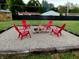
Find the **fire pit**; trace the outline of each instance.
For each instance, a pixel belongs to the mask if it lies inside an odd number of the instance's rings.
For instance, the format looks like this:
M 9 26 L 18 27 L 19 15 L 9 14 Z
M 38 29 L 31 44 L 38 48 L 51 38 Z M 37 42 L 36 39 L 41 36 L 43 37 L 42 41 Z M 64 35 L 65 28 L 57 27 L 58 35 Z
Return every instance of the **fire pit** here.
M 34 28 L 34 33 L 48 33 L 50 31 L 44 30 L 43 26 L 40 27 L 38 26 Z
M 41 29 L 37 27 L 38 28 L 34 28 L 34 31 L 38 33 L 43 30 Z

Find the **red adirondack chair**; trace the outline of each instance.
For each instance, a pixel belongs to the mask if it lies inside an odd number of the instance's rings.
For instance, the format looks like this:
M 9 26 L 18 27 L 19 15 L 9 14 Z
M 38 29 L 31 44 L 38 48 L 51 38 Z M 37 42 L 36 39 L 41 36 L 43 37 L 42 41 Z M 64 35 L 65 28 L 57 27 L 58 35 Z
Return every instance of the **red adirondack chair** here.
M 31 39 L 31 36 L 29 31 L 20 31 L 16 25 L 14 23 L 14 26 L 15 30 L 19 33 L 18 37 L 21 38 L 22 41 L 23 37 L 28 36 L 29 35 Z
M 49 30 L 47 29 L 51 29 L 52 24 L 53 26 L 53 21 L 51 19 L 44 27 L 44 29 Z
M 23 30 L 27 30 L 25 29 L 30 28 L 30 24 L 28 24 L 27 25 L 26 20 L 22 20 L 22 22 Z
M 62 35 L 61 31 L 65 28 L 66 24 L 64 24 L 59 28 L 52 29 L 51 34 L 53 32 L 56 36 L 57 34 L 57 38 L 58 37 Z

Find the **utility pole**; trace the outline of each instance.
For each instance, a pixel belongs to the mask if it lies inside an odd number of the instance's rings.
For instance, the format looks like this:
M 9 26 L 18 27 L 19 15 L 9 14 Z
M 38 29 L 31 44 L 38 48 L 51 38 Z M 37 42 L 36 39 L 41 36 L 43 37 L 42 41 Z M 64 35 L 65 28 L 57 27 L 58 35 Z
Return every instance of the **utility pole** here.
M 67 1 L 67 15 L 68 17 L 69 9 L 69 5 L 68 0 Z

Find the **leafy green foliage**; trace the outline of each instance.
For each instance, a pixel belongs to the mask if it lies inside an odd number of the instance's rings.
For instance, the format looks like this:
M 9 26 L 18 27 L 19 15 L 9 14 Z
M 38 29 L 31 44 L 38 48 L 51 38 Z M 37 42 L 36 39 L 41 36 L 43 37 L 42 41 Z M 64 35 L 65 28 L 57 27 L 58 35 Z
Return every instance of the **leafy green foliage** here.
M 0 9 L 5 9 L 3 10 L 7 9 L 6 0 L 0 0 Z
M 42 6 L 41 5 L 38 0 L 30 0 L 27 5 L 28 6 L 38 7 Z
M 24 11 L 24 7 L 22 6 L 26 6 L 25 5 L 22 0 L 7 0 L 8 7 L 12 13 L 12 14 L 16 14 L 16 12 L 23 11 Z
M 69 12 L 72 13 L 79 13 L 79 8 L 77 7 L 76 7 L 72 9 L 71 8 Z
M 49 9 L 49 5 L 47 1 L 45 0 L 42 1 L 42 5 L 44 8 L 44 12 L 48 11 Z
M 65 6 L 60 6 L 59 5 L 58 10 L 61 14 L 63 13 L 67 13 L 67 7 Z
M 39 2 L 38 0 L 30 0 L 27 5 L 26 11 L 27 10 L 29 12 L 41 12 L 39 13 L 43 12 L 43 8 Z

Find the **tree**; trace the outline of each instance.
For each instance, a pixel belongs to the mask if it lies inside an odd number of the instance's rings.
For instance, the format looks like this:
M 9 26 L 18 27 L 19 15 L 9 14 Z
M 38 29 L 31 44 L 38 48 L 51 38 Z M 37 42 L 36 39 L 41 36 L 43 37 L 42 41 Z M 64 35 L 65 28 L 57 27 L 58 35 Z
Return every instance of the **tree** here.
M 53 10 L 57 12 L 60 12 L 57 10 L 59 9 L 55 7 L 50 10 Z
M 49 5 L 47 1 L 45 0 L 43 0 L 42 3 L 43 9 L 44 7 L 44 12 L 48 11 L 49 9 Z
M 63 13 L 67 14 L 67 6 L 60 6 L 62 5 L 58 6 L 58 10 L 62 16 Z
M 42 12 L 43 10 L 41 5 L 38 0 L 30 0 L 27 5 L 26 11 L 27 10 L 29 12 Z
M 12 13 L 12 14 L 16 14 L 16 12 L 24 11 L 24 7 L 25 5 L 22 0 L 7 0 L 8 7 L 9 9 Z
M 38 0 L 30 0 L 27 5 L 27 6 L 32 7 L 40 7 L 41 5 Z
M 51 2 L 49 5 L 49 9 L 51 9 L 55 8 L 53 4 Z
M 6 2 L 6 0 L 0 0 L 0 9 L 7 9 Z
M 69 10 L 70 13 L 79 13 L 79 8 L 78 7 L 74 7 L 74 8 Z

